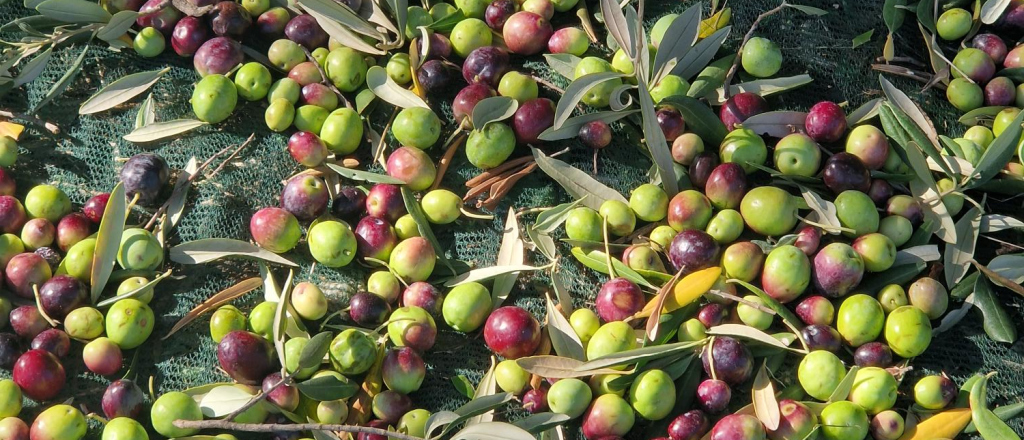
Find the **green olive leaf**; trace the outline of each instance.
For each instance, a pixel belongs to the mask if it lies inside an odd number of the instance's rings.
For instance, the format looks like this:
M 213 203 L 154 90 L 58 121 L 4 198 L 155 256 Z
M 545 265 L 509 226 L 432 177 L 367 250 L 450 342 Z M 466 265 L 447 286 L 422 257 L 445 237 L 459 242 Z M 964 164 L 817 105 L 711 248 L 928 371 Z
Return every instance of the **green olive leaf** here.
M 982 23 L 990 25 L 995 23 L 1002 15 L 1011 2 L 1010 0 L 987 0 L 982 7 L 980 17 Z
M 367 86 L 376 96 L 393 105 L 400 108 L 421 107 L 430 109 L 423 99 L 411 91 L 402 87 L 389 77 L 385 69 L 379 66 L 373 66 L 368 69 L 366 76 L 366 82 Z
M 657 85 L 679 62 L 693 47 L 697 40 L 700 29 L 701 17 L 701 5 L 696 4 L 691 6 L 674 19 L 667 29 L 662 39 L 662 43 L 655 57 L 653 69 L 655 74 L 650 83 Z
M 460 395 L 462 395 L 469 399 L 472 399 L 475 392 L 474 388 L 472 384 L 469 379 L 462 375 L 458 375 L 451 378 L 451 382 Z
M 905 248 L 897 252 L 892 267 L 913 263 L 937 261 L 942 258 L 937 245 L 929 244 L 910 247 Z
M 604 21 L 609 33 L 614 39 L 625 53 L 631 60 L 636 58 L 635 53 L 637 45 L 636 42 L 636 35 L 630 32 L 630 26 L 620 4 L 617 0 L 600 0 L 600 8 Z
M 708 105 L 694 98 L 686 96 L 671 96 L 666 98 L 660 103 L 669 105 L 678 110 L 682 115 L 687 124 L 688 129 L 695 133 L 704 141 L 705 145 L 720 145 L 728 132 L 725 126 Z
M 428 438 L 441 438 L 466 421 L 471 418 L 495 409 L 504 405 L 511 401 L 515 396 L 510 393 L 503 392 L 472 399 L 471 401 L 453 411 L 441 411 L 433 414 L 427 419 L 425 433 Z M 431 434 L 444 425 L 444 429 L 436 437 Z
M 571 80 L 575 77 L 574 71 L 576 66 L 582 59 L 572 54 L 546 54 L 543 55 L 546 62 L 551 69 L 564 77 Z
M 345 399 L 349 398 L 355 395 L 359 389 L 359 385 L 353 382 L 344 376 L 336 375 L 323 375 L 298 383 L 296 386 L 302 394 L 311 399 L 319 401 L 327 401 Z
M 545 293 L 546 304 L 547 322 L 546 329 L 550 338 L 552 347 L 557 355 L 582 361 L 586 359 L 584 347 L 576 332 L 562 313 L 556 307 L 550 296 Z
M 520 358 L 515 361 L 520 367 L 530 373 L 547 378 L 566 378 L 585 377 L 597 374 L 628 374 L 632 371 L 625 371 L 607 368 L 599 369 L 592 369 L 580 370 L 579 368 L 585 364 L 583 361 L 561 356 L 540 355 Z
M 883 287 L 890 284 L 904 284 L 910 281 L 914 278 L 926 268 L 927 263 L 920 261 L 894 266 L 882 272 L 876 273 L 866 277 L 859 286 L 857 290 L 870 294 L 877 292 Z
M 980 207 L 974 206 L 956 223 L 956 231 L 958 240 L 956 244 L 946 244 L 943 261 L 946 285 L 953 286 L 966 275 L 974 256 L 976 244 L 980 231 L 980 222 L 983 211 Z
M 155 122 L 155 106 L 152 93 L 150 93 L 140 106 L 135 119 L 134 129 L 138 129 Z
M 252 400 L 254 395 L 239 387 L 232 385 L 226 385 L 214 388 L 204 395 L 199 403 L 199 406 L 203 415 L 208 418 L 214 418 L 226 416 L 241 408 Z
M 538 231 L 544 234 L 549 234 L 555 231 L 564 223 L 568 216 L 570 211 L 581 205 L 585 197 L 580 198 L 572 202 L 564 203 L 545 210 L 537 215 L 534 223 L 530 228 Z
M 1015 403 L 997 407 L 992 410 L 995 415 L 1002 421 L 1008 421 L 1019 416 L 1024 413 L 1024 402 L 1019 402 Z M 969 434 L 976 433 L 977 429 L 973 422 L 965 428 L 963 432 Z
M 907 4 L 907 0 L 885 0 L 882 11 L 883 20 L 890 34 L 894 34 L 902 25 L 904 21 L 906 12 L 904 8 Z
M 986 396 L 988 376 L 982 376 L 973 386 L 970 393 L 969 400 L 972 416 L 971 418 L 982 438 L 993 440 L 1020 440 L 1020 438 L 1006 423 L 1001 420 L 989 409 Z
M 786 111 L 774 111 L 759 114 L 749 117 L 742 123 L 742 127 L 753 131 L 761 135 L 766 135 L 776 138 L 782 138 L 790 134 L 806 131 L 803 125 L 808 114 L 804 112 Z
M 830 403 L 846 400 L 854 384 L 856 374 L 859 369 L 858 365 L 850 368 L 850 369 L 827 400 Z
M 683 57 L 679 59 L 676 65 L 669 73 L 683 78 L 689 80 L 699 73 L 703 71 L 710 61 L 716 55 L 731 32 L 731 26 L 726 26 L 718 30 L 708 37 L 697 42 Z M 704 95 L 694 95 L 693 96 L 701 97 Z M 724 79 L 724 73 L 722 77 Z
M 86 44 L 75 60 L 63 75 L 50 88 L 39 102 L 32 106 L 28 113 L 32 114 L 36 113 L 54 98 L 62 94 L 76 77 L 80 71 L 86 55 L 89 51 L 90 46 Z
M 573 80 L 566 89 L 556 106 L 552 130 L 557 130 L 568 120 L 578 104 L 590 90 L 596 86 L 614 79 L 619 79 L 625 77 L 625 75 L 617 72 L 599 72 L 587 74 Z
M 40 53 L 22 67 L 17 77 L 15 77 L 12 84 L 12 88 L 17 88 L 34 80 L 43 72 L 52 56 L 52 46 L 46 50 Z
M 406 182 L 388 175 L 344 167 L 334 163 L 326 163 L 327 167 L 336 173 L 340 176 L 349 180 L 362 182 L 398 185 L 404 185 Z
M 92 304 L 96 304 L 113 270 L 120 244 L 122 234 L 127 216 L 127 203 L 123 183 L 119 182 L 111 192 L 98 229 L 90 276 Z
M 115 107 L 141 94 L 153 86 L 171 68 L 141 72 L 124 76 L 102 88 L 85 101 L 79 108 L 79 115 L 95 114 Z
M 495 358 L 491 356 L 491 366 L 481 379 L 474 391 L 472 399 L 477 399 L 495 394 L 497 390 L 497 383 L 495 373 L 497 362 Z M 494 409 L 476 415 L 466 420 L 466 426 L 474 425 L 482 423 L 487 423 L 492 421 L 494 417 Z
M 303 370 L 318 366 L 322 363 L 329 350 L 333 335 L 330 331 L 325 331 L 318 334 L 309 339 L 301 352 L 298 364 L 299 369 Z
M 743 92 L 751 92 L 765 97 L 795 89 L 811 83 L 813 79 L 809 74 L 802 74 L 794 76 L 764 79 L 751 81 L 738 84 L 730 85 L 731 96 Z M 709 100 L 712 105 L 721 105 L 726 101 L 725 97 L 724 88 L 719 87 L 714 98 Z
M 992 233 L 1010 229 L 1024 229 L 1024 221 L 1002 214 L 986 214 L 981 217 L 981 222 L 979 226 L 980 233 Z
M 1014 119 L 1003 131 L 986 149 L 977 163 L 975 177 L 969 184 L 969 188 L 976 188 L 986 183 L 1000 173 L 1015 154 L 1023 130 L 1024 118 L 1024 112 L 1020 112 Z
M 525 244 L 522 238 L 522 232 L 514 209 L 510 207 L 503 229 L 503 235 L 496 261 L 496 266 L 507 266 L 524 265 L 526 261 L 525 254 Z M 519 275 L 519 271 L 495 276 L 491 289 L 492 299 L 492 308 L 496 309 L 505 301 L 514 287 Z
M 518 108 L 518 102 L 514 99 L 503 96 L 494 96 L 483 99 L 476 104 L 473 109 L 471 118 L 474 128 L 481 129 L 489 123 L 502 121 L 512 117 Z
M 571 250 L 574 257 L 585 266 L 600 273 L 608 275 L 607 258 L 605 253 L 598 250 L 594 250 L 587 252 L 580 248 L 576 247 Z M 652 290 L 658 290 L 659 288 L 648 281 L 641 275 L 616 258 L 611 258 L 612 264 L 617 275 L 621 277 L 625 278 L 634 283 Z
M 450 33 L 456 24 L 464 20 L 466 17 L 462 10 L 456 10 L 456 11 L 443 17 L 427 26 L 432 31 L 444 33 Z
M 172 271 L 168 269 L 143 285 L 123 294 L 112 297 L 99 302 L 96 305 L 97 308 L 102 308 L 110 306 L 123 299 L 139 297 L 147 290 L 153 290 L 158 283 L 171 275 Z
M 128 30 L 134 25 L 139 15 L 138 11 L 124 10 L 114 14 L 106 25 L 105 25 L 97 32 L 96 37 L 108 42 L 114 40 L 116 40 L 125 35 Z
M 692 80 L 691 86 L 687 92 L 687 96 L 698 99 L 708 97 L 724 85 L 724 79 L 736 56 L 735 54 L 730 54 L 711 63 L 700 71 L 696 78 Z
M 790 347 L 791 343 L 796 341 L 790 339 L 789 344 L 761 330 L 741 324 L 730 324 L 726 323 L 715 326 L 707 330 L 707 335 L 730 336 L 745 339 L 796 353 L 805 354 L 806 352 L 801 349 Z
M 84 0 L 46 0 L 39 4 L 35 7 L 36 11 L 45 16 L 70 23 L 107 23 L 111 18 L 111 14 L 105 10 L 97 3 Z
M 385 39 L 384 35 L 372 25 L 343 4 L 326 0 L 297 0 L 297 4 L 312 15 L 314 13 L 334 21 L 359 34 L 381 41 Z M 400 29 L 404 29 L 403 25 Z
M 1013 343 L 1017 340 L 1017 330 L 1014 322 L 996 295 L 990 283 L 986 277 L 978 277 L 974 289 L 974 302 L 983 317 L 983 327 L 987 335 L 996 342 Z
M 179 119 L 170 121 L 153 123 L 134 130 L 123 136 L 125 140 L 136 143 L 145 143 L 161 141 L 170 138 L 175 138 L 183 134 L 209 124 L 203 121 L 188 119 Z
M 847 123 L 850 128 L 851 127 L 864 123 L 878 115 L 880 106 L 884 100 L 881 98 L 875 98 L 866 102 L 847 115 Z
M 984 125 L 990 125 L 996 115 L 1003 110 L 1011 107 L 1001 106 L 989 106 L 985 107 L 981 107 L 964 113 L 958 120 L 958 122 L 967 126 Z
M 616 200 L 628 204 L 627 200 L 618 192 L 598 181 L 588 173 L 582 171 L 560 160 L 551 157 L 537 148 L 531 148 L 535 160 L 540 169 L 564 188 L 572 197 L 583 200 L 583 204 L 596 210 L 600 208 L 601 204 L 609 200 Z
M 525 430 L 531 434 L 538 435 L 541 433 L 565 424 L 570 420 L 569 416 L 565 414 L 549 412 L 541 412 L 543 413 L 532 414 L 522 419 L 513 422 L 514 425 Z
M 941 319 L 939 326 L 932 328 L 932 338 L 951 329 L 966 317 L 966 316 L 975 305 L 975 296 L 973 292 L 965 298 L 961 307 L 950 311 Z M 971 279 L 972 281 L 976 281 L 978 277 L 967 277 L 962 282 Z
M 855 49 L 871 41 L 871 39 L 873 36 L 875 29 L 870 29 L 865 32 L 858 35 L 852 39 L 852 49 Z
M 245 258 L 256 259 L 287 266 L 297 267 L 297 264 L 285 258 L 250 243 L 238 240 L 221 238 L 210 238 L 197 240 L 180 244 L 171 248 L 169 254 L 172 261 L 181 264 L 200 264 L 223 258 Z
M 802 321 L 791 311 L 784 305 L 769 295 L 761 289 L 751 284 L 739 279 L 730 279 L 726 282 L 737 284 L 758 296 L 767 307 L 771 309 L 790 326 L 798 330 L 803 329 Z
M 639 111 L 635 109 L 632 110 L 610 111 L 604 111 L 585 114 L 572 117 L 565 120 L 559 128 L 550 127 L 541 133 L 537 138 L 547 141 L 553 141 L 578 137 L 580 128 L 587 123 L 594 121 L 602 121 L 609 124 Z M 613 96 L 617 94 L 613 93 Z
M 1024 255 L 1020 254 L 1005 254 L 994 257 L 986 267 L 994 273 L 1015 283 L 1024 283 Z
M 509 423 L 487 421 L 470 425 L 452 435 L 452 440 L 536 440 L 532 433 Z
M 575 367 L 574 370 L 578 372 L 591 372 L 591 374 L 600 374 L 595 371 L 602 371 L 609 368 L 632 365 L 644 361 L 649 361 L 672 355 L 691 353 L 696 349 L 704 346 L 706 341 L 698 341 L 680 342 L 669 344 L 643 347 L 616 353 L 613 353 L 590 360 Z

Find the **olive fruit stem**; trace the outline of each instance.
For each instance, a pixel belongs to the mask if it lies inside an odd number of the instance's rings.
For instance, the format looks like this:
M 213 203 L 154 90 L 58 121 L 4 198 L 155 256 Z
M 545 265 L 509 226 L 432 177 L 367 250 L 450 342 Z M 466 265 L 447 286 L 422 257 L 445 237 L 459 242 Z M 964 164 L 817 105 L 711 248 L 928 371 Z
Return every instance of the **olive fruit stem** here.
M 446 172 L 455 154 L 458 150 L 462 143 L 467 137 L 465 133 L 457 129 L 449 139 L 448 146 L 443 156 L 439 162 L 437 172 L 434 181 L 431 186 L 430 190 L 436 189 L 440 186 L 442 179 Z
M 180 419 L 173 422 L 174 426 L 185 429 L 219 429 L 250 432 L 261 432 L 265 433 L 280 432 L 325 431 L 356 433 L 361 433 L 384 436 L 401 440 L 423 440 L 422 438 L 394 431 L 377 428 L 352 425 L 307 423 L 299 424 L 268 424 L 238 423 L 221 420 L 184 420 Z
M 607 217 L 603 217 L 602 226 L 603 239 L 604 249 L 606 260 L 607 268 L 609 276 L 612 279 L 616 278 L 616 274 L 612 260 L 609 246 L 608 223 Z
M 744 37 L 738 49 L 737 54 L 724 80 L 723 86 L 725 98 L 731 97 L 730 84 L 738 69 L 740 63 L 742 53 L 746 44 L 754 35 L 759 26 L 760 22 L 768 17 L 777 13 L 790 5 L 784 0 L 778 6 L 761 14 L 757 17 Z

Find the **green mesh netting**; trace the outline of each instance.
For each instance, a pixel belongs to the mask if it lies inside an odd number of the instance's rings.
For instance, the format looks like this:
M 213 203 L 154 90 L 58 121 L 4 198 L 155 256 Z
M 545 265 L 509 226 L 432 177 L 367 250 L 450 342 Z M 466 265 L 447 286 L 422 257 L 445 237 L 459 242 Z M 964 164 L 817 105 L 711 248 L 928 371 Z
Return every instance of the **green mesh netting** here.
M 171 71 L 153 87 L 158 121 L 191 116 L 188 100 L 197 77 L 190 61 L 171 54 L 144 60 L 130 51 L 118 53 L 99 46 L 91 48 L 80 75 L 61 97 L 45 107 L 39 115 L 58 124 L 64 133 L 56 137 L 33 131 L 22 141 L 22 157 L 14 168 L 21 196 L 35 183 L 52 182 L 67 192 L 77 205 L 115 185 L 122 160 L 146 149 L 121 139 L 133 126 L 137 104 L 94 116 L 78 117 L 77 106 L 99 87 L 127 74 L 171 65 Z M 202 160 L 256 132 L 256 141 L 213 178 L 195 185 L 180 225 L 168 239 L 170 245 L 207 237 L 248 239 L 247 222 L 257 208 L 276 204 L 284 179 L 301 169 L 285 151 L 286 135 L 271 133 L 262 122 L 265 103 L 240 103 L 234 115 L 224 122 L 154 148 L 176 169 L 183 167 L 192 155 Z M 840 0 L 808 2 L 831 12 L 823 17 L 814 17 L 790 10 L 763 21 L 758 34 L 777 42 L 787 60 L 780 75 L 810 73 L 815 82 L 801 89 L 768 99 L 774 109 L 805 110 L 819 100 L 848 101 L 851 109 L 879 94 L 877 74 L 870 71 L 870 63 L 880 54 L 885 30 L 881 17 L 881 1 Z M 168 340 L 160 339 L 183 314 L 212 294 L 258 272 L 255 264 L 234 261 L 198 266 L 174 266 L 174 274 L 184 278 L 160 283 L 153 305 L 159 319 L 154 335 L 139 354 L 135 370 L 140 383 L 153 375 L 158 393 L 227 379 L 217 368 L 215 347 L 208 334 L 208 318 L 200 318 Z M 959 382 L 978 371 L 999 371 L 988 392 L 995 403 L 1016 402 L 1024 392 L 1024 351 L 1021 346 L 990 343 L 980 326 L 980 314 L 973 314 L 933 343 L 925 355 L 915 360 L 909 382 L 925 372 L 944 371 Z M 449 256 L 480 266 L 493 265 L 501 235 L 501 226 L 508 208 L 551 206 L 568 200 L 567 194 L 539 172 L 522 180 L 497 209 L 496 221 L 463 220 L 434 229 Z M 477 382 L 489 364 L 489 353 L 480 337 L 441 329 L 435 348 L 426 355 L 428 374 L 422 388 L 411 396 L 416 403 L 433 411 L 454 408 L 466 402 L 449 381 L 458 374 Z M 620 134 L 599 156 L 600 180 L 625 194 L 646 180 L 650 162 L 636 152 L 635 139 Z M 311 273 L 309 252 L 302 248 L 290 256 L 304 264 L 295 281 L 316 281 L 331 298 L 333 311 L 346 305 L 348 296 L 363 285 L 367 272 L 355 264 L 338 271 L 318 266 Z M 42 77 L 2 98 L 4 107 L 22 110 L 39 101 L 83 48 L 78 46 L 57 51 Z M 591 305 L 599 283 L 606 279 L 568 258 L 561 260 L 576 307 Z M 76 402 L 95 412 L 108 380 L 81 372 L 71 379 L 60 398 L 74 397 Z M 758 14 L 777 5 L 777 0 L 731 1 L 734 29 L 727 46 L 732 51 Z M 964 129 L 956 123 L 957 112 L 935 91 L 913 95 L 929 113 L 940 131 L 958 135 Z M 542 293 L 548 289 L 545 278 L 523 276 L 508 301 L 543 316 Z M 911 17 L 896 41 L 897 53 L 923 60 L 923 48 Z M 442 185 L 463 194 L 463 182 L 477 173 L 459 154 Z M 573 148 L 562 159 L 586 171 L 591 168 L 591 153 L 574 140 L 556 146 Z M 647 16 L 656 18 L 665 12 L 684 9 L 685 3 L 649 0 Z M 0 24 L 27 13 L 18 1 L 11 0 L 0 7 Z M 534 59 L 524 65 L 564 87 L 565 80 Z M 1020 299 L 1000 291 L 1017 323 L 1024 318 Z M 873 41 L 852 50 L 853 37 L 874 28 Z M 261 289 L 234 302 L 245 310 L 262 298 Z M 68 371 L 82 372 L 79 343 L 74 346 Z M 979 261 L 987 261 L 996 249 L 982 239 Z M 892 81 L 908 92 L 919 90 L 920 84 L 896 78 Z M 136 208 L 129 223 L 148 220 L 149 212 Z M 380 132 L 388 116 L 379 111 L 371 117 Z M 1024 432 L 1024 422 L 1018 419 L 1009 423 L 1019 432 Z M 555 25 L 568 25 L 571 15 L 555 18 Z M 265 48 L 268 42 L 250 42 L 253 46 Z M 1019 235 L 1006 239 L 1020 243 Z M 529 154 L 521 148 L 514 156 Z M 557 99 L 549 90 L 541 94 Z

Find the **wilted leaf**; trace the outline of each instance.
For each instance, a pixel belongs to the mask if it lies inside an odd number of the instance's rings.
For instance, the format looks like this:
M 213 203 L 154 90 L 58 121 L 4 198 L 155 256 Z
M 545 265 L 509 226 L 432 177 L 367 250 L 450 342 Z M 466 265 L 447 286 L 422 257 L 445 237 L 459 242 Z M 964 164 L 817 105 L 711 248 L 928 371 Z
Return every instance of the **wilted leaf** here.
M 582 171 L 560 160 L 550 157 L 539 149 L 531 148 L 534 157 L 540 169 L 557 182 L 572 196 L 577 199 L 582 199 L 585 205 L 597 210 L 603 202 L 610 200 L 616 200 L 628 204 L 627 200 L 619 193 L 596 180 L 588 173 Z
M 776 138 L 782 138 L 790 134 L 801 132 L 805 131 L 804 122 L 807 116 L 806 112 L 782 111 L 776 111 L 758 114 L 750 117 L 742 122 L 742 127 L 753 131 L 762 135 L 767 135 Z
M 219 259 L 232 257 L 251 258 L 289 266 L 297 266 L 297 264 L 281 256 L 244 241 L 221 238 L 209 238 L 183 243 L 171 248 L 169 252 L 171 261 L 181 264 L 200 264 Z
M 168 333 L 161 340 L 165 340 L 199 316 L 249 292 L 257 288 L 262 284 L 262 280 L 258 277 L 253 277 L 242 281 L 224 290 L 219 292 L 194 308 L 176 323 Z

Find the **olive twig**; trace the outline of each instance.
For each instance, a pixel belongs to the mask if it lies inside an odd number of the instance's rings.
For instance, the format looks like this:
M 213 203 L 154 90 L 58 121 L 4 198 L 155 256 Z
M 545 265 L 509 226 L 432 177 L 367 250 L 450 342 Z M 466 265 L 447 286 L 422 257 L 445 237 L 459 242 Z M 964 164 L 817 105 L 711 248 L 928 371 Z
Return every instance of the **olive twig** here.
M 60 134 L 60 130 L 58 126 L 51 122 L 43 120 L 37 117 L 19 113 L 8 110 L 0 109 L 0 117 L 19 120 L 44 128 L 52 134 Z
M 442 179 L 446 172 L 455 154 L 463 142 L 466 138 L 465 132 L 459 130 L 454 138 L 450 141 L 449 145 L 440 161 L 439 161 L 434 181 L 431 186 L 430 190 L 436 189 L 440 186 Z
M 225 416 L 223 421 L 230 422 L 243 413 L 265 399 L 267 396 L 278 388 L 291 382 L 291 375 L 285 371 L 280 380 L 272 385 L 269 389 L 261 390 L 242 406 Z
M 761 14 L 757 17 L 744 37 L 738 49 L 737 54 L 725 77 L 723 85 L 725 98 L 731 97 L 730 84 L 738 69 L 740 63 L 743 50 L 748 41 L 753 37 L 761 22 L 765 19 L 779 12 L 790 5 L 784 0 L 778 6 Z
M 174 426 L 185 429 L 218 429 L 251 432 L 260 432 L 264 433 L 281 432 L 326 431 L 370 434 L 388 437 L 401 440 L 423 440 L 422 438 L 394 431 L 377 428 L 352 425 L 307 423 L 297 424 L 262 424 L 229 422 L 224 420 L 186 420 L 178 419 L 173 422 Z

